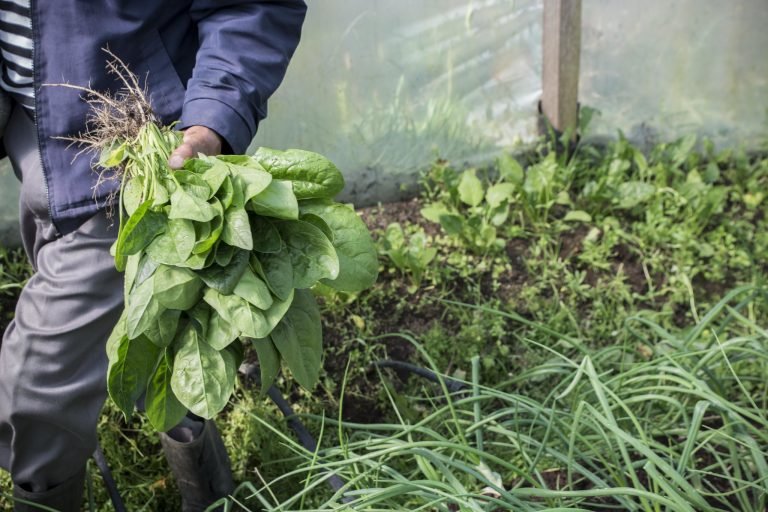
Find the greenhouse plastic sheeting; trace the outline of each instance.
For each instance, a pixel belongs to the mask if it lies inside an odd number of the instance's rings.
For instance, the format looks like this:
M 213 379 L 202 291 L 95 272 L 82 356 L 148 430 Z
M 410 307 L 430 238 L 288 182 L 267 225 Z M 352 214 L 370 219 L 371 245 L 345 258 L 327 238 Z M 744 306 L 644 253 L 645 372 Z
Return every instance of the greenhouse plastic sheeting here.
M 540 94 L 542 1 L 480 0 L 311 0 L 301 42 L 283 85 L 270 103 L 269 117 L 260 127 L 255 144 L 279 148 L 298 147 L 324 153 L 341 168 L 348 180 L 343 197 L 360 205 L 389 200 L 414 190 L 419 173 L 439 156 L 459 164 L 491 158 L 501 148 L 509 147 L 517 138 L 530 139 L 536 134 L 536 107 Z
M 344 171 L 348 186 L 340 198 L 361 206 L 414 194 L 420 172 L 439 156 L 458 165 L 489 162 L 500 150 L 512 149 L 517 141 L 531 141 L 536 137 L 537 105 L 541 92 L 542 0 L 308 0 L 309 9 L 301 43 L 282 86 L 271 100 L 268 119 L 262 123 L 254 144 L 284 149 L 294 147 L 317 151 L 330 157 Z M 580 105 L 600 110 L 591 127 L 591 135 L 614 137 L 619 129 L 635 141 L 651 143 L 695 132 L 712 138 L 720 145 L 740 145 L 753 149 L 768 139 L 768 0 L 582 0 L 582 49 L 580 87 Z M 15 241 L 17 184 L 5 161 L 0 168 L 0 238 Z
M 580 104 L 596 108 L 601 112 L 592 127 L 592 134 L 615 136 L 618 128 L 635 141 L 649 143 L 676 138 L 689 133 L 696 133 L 712 138 L 719 146 L 732 145 L 754 148 L 768 139 L 768 0 L 639 0 L 627 1 L 605 0 L 583 0 Z

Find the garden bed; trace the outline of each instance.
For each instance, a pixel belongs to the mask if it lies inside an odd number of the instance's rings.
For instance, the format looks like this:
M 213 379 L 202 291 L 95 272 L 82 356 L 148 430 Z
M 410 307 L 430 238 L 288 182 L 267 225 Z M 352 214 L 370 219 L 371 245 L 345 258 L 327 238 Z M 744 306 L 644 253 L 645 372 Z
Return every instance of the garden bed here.
M 245 483 L 240 494 L 252 510 L 344 510 L 324 480 L 328 470 L 351 482 L 345 491 L 357 510 L 541 510 L 563 506 L 581 510 L 764 510 L 766 461 L 768 457 L 766 296 L 768 160 L 733 151 L 717 152 L 703 144 L 698 152 L 688 137 L 642 154 L 622 139 L 601 151 L 584 145 L 570 160 L 551 153 L 546 148 L 519 163 L 505 156 L 493 168 L 467 171 L 439 162 L 423 176 L 423 194 L 414 200 L 361 209 L 359 213 L 374 233 L 380 256 L 380 277 L 373 288 L 355 295 L 317 289 L 323 311 L 325 357 L 320 386 L 309 392 L 285 377 L 277 384 L 321 444 L 318 454 L 303 452 L 275 407 L 251 388 L 241 387 L 219 422 L 232 457 L 237 480 Z M 178 499 L 146 419 L 136 415 L 127 425 L 109 405 L 100 424 L 102 444 L 131 509 L 163 510 L 178 507 Z M 382 360 L 408 361 L 464 383 L 470 391 L 457 394 L 405 371 L 376 366 Z M 97 509 L 109 510 L 103 490 L 95 485 Z

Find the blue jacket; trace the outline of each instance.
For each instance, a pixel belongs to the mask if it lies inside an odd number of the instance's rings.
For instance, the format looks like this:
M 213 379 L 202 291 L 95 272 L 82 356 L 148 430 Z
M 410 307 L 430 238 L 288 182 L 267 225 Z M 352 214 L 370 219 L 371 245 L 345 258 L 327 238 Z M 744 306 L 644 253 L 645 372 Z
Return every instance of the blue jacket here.
M 164 123 L 180 120 L 180 128 L 196 125 L 207 126 L 221 135 L 234 153 L 243 153 L 256 133 L 258 122 L 266 116 L 266 101 L 283 79 L 288 63 L 298 43 L 307 5 L 301 0 L 32 0 L 34 55 L 35 110 L 41 157 L 46 179 L 52 219 L 61 235 L 73 231 L 103 205 L 103 200 L 117 185 L 113 182 L 99 187 L 88 156 L 75 157 L 78 149 L 55 137 L 72 136 L 84 130 L 89 108 L 77 91 L 68 88 L 43 85 L 66 82 L 99 90 L 114 90 L 120 87 L 105 70 L 106 55 L 102 48 L 107 47 L 141 77 L 145 77 L 153 108 Z

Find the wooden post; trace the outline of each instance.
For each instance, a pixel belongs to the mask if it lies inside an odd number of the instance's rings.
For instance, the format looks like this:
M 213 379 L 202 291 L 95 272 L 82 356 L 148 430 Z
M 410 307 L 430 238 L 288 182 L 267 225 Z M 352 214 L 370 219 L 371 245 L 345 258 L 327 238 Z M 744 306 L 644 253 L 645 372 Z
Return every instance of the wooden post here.
M 569 130 L 575 138 L 578 125 L 578 87 L 581 40 L 581 0 L 544 0 L 543 39 L 543 70 L 542 74 L 543 90 L 541 105 L 542 113 L 556 131 L 563 133 Z

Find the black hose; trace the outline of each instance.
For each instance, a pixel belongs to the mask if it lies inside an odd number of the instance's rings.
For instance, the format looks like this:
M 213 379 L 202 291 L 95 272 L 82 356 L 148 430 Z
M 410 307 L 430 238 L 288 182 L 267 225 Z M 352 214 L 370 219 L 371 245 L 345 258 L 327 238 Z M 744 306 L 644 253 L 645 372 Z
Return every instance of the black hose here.
M 93 457 L 100 472 L 108 493 L 116 512 L 126 512 L 126 509 L 120 495 L 116 484 L 113 478 L 109 467 L 100 445 L 97 444 L 97 448 L 93 454 Z
M 296 415 L 291 406 L 278 389 L 273 384 L 267 391 L 267 395 L 276 405 L 286 418 L 290 427 L 294 430 L 302 446 L 310 452 L 315 453 L 317 449 L 317 443 L 310 433 Z M 432 382 L 439 383 L 440 380 L 436 373 L 428 369 L 406 362 L 391 360 L 382 360 L 372 363 L 378 367 L 385 367 L 402 370 L 415 374 Z M 259 385 L 260 381 L 260 367 L 256 364 L 245 363 L 240 366 L 239 371 L 243 376 Z M 450 392 L 457 392 L 469 389 L 467 384 L 449 377 L 444 377 L 443 381 Z M 328 478 L 328 483 L 335 492 L 341 491 L 345 485 L 345 481 L 335 474 Z M 342 497 L 342 503 L 349 503 L 353 501 L 353 497 Z
M 378 367 L 385 367 L 402 370 L 409 372 L 426 379 L 439 384 L 440 380 L 436 373 L 430 370 L 410 363 L 393 360 L 378 360 L 372 364 Z M 442 377 L 449 392 L 457 392 L 469 389 L 469 386 L 465 383 L 449 377 Z
M 275 404 L 287 420 L 289 425 L 295 432 L 301 445 L 309 452 L 315 453 L 317 449 L 317 443 L 302 422 L 299 420 L 291 406 L 278 389 L 273 384 L 267 391 L 267 395 Z M 260 384 L 260 370 L 258 365 L 245 363 L 239 368 L 240 373 L 257 384 Z M 333 474 L 328 478 L 328 483 L 335 492 L 341 491 L 345 485 L 345 481 L 337 475 Z M 342 503 L 349 503 L 354 500 L 350 497 L 342 497 Z

